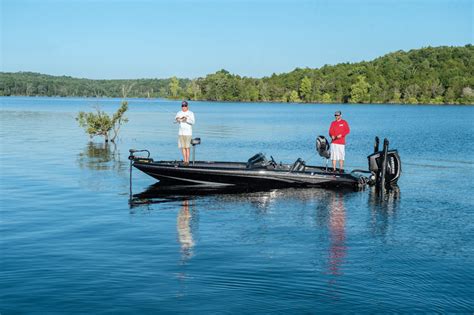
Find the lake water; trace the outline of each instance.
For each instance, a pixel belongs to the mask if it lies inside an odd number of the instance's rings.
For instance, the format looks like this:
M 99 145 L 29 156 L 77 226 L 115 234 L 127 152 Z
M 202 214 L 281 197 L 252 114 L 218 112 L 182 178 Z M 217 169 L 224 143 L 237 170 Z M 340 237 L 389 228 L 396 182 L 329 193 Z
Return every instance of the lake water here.
M 290 189 L 253 193 L 200 195 L 186 194 L 165 196 L 150 203 L 131 207 L 129 203 L 128 148 L 149 149 L 155 159 L 181 159 L 176 143 L 177 125 L 171 124 L 180 102 L 163 100 L 129 100 L 128 123 L 123 126 L 117 146 L 105 146 L 98 137 L 92 143 L 74 119 L 80 110 L 91 111 L 96 104 L 110 113 L 119 107 L 120 99 L 33 98 L 0 98 L 0 146 L 1 265 L 0 313 L 274 313 L 474 312 L 474 245 L 473 195 L 474 155 L 474 106 L 464 106 L 269 104 L 189 102 L 196 116 L 195 136 L 201 137 L 202 143 L 196 150 L 197 160 L 245 161 L 260 150 L 278 161 L 292 162 L 301 157 L 314 166 L 325 162 L 315 154 L 314 144 L 317 134 L 326 135 L 335 110 L 341 109 L 352 130 L 348 137 L 346 169 L 367 168 L 366 156 L 372 151 L 374 136 L 388 137 L 391 147 L 399 149 L 404 169 L 397 190 L 380 199 L 369 189 L 358 192 L 315 189 Z M 133 193 L 143 193 L 155 180 L 135 170 L 133 174 Z

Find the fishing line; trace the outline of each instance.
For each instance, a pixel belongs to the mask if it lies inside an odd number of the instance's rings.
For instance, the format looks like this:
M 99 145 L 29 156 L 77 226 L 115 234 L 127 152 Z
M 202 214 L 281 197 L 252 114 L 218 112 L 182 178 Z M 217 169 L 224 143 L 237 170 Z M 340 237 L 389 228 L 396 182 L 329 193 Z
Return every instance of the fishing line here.
M 159 108 L 160 109 L 168 113 L 173 115 L 174 117 L 176 114 L 176 112 L 173 112 L 164 108 L 160 105 L 161 104 L 157 102 L 156 104 Z
M 177 113 L 178 112 L 173 112 L 164 108 L 161 104 L 157 102 L 156 105 L 157 107 L 158 105 L 158 109 L 167 113 L 174 116 L 172 117 L 175 118 Z M 179 124 L 179 122 L 174 119 L 173 120 L 172 124 Z
M 161 104 L 157 102 L 156 104 L 158 107 L 158 109 L 163 111 L 171 115 L 173 115 L 173 124 L 179 124 L 179 122 L 175 120 L 176 114 L 180 111 L 173 112 L 169 110 L 164 108 Z M 195 124 L 192 125 L 193 130 L 193 134 L 195 133 L 196 129 Z

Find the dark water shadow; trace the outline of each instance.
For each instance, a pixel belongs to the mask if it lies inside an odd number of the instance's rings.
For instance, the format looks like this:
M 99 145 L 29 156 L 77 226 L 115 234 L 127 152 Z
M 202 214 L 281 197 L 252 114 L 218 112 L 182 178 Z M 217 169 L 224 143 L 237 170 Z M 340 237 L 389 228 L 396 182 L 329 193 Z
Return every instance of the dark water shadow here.
M 371 216 L 371 223 L 372 231 L 373 235 L 380 236 L 385 236 L 391 225 L 392 221 L 396 219 L 397 212 L 400 204 L 401 196 L 400 188 L 397 186 L 393 186 L 382 194 L 374 188 L 369 191 L 368 206 L 370 210 Z
M 144 205 L 187 200 L 201 196 L 228 196 L 228 201 L 245 199 L 252 202 L 253 198 L 250 198 L 257 195 L 262 196 L 264 192 L 266 196 L 272 196 L 280 198 L 296 198 L 299 200 L 307 200 L 316 198 L 320 198 L 328 192 L 334 192 L 334 190 L 323 188 L 298 188 L 258 189 L 239 186 L 223 186 L 201 185 L 170 185 L 157 183 L 150 186 L 142 192 L 135 194 L 131 194 L 129 202 L 131 208 Z M 338 190 L 341 194 L 353 193 L 358 193 L 354 189 L 342 188 Z
M 87 169 L 97 171 L 111 170 L 119 172 L 123 172 L 127 170 L 128 161 L 122 161 L 121 158 L 120 152 L 117 148 L 116 144 L 112 143 L 101 143 L 89 142 L 82 152 L 78 154 L 77 161 L 78 166 L 82 169 Z
M 135 194 L 130 193 L 129 204 L 130 208 L 141 207 L 151 205 L 171 202 L 188 201 L 199 196 L 207 196 L 231 194 L 245 194 L 249 192 L 247 189 L 241 187 L 227 186 L 197 185 L 171 185 L 159 183 L 151 185 L 142 192 Z

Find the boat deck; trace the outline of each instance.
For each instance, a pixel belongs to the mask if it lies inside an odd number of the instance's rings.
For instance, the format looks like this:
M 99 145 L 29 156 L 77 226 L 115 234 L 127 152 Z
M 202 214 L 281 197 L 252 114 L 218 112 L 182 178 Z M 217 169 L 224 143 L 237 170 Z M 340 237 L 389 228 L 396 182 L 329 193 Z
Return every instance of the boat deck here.
M 310 173 L 314 172 L 323 173 L 333 173 L 331 168 L 316 166 L 304 165 L 297 169 L 292 169 L 293 164 L 289 164 L 279 163 L 278 164 L 253 166 L 249 167 L 247 163 L 240 162 L 210 161 L 198 161 L 192 162 L 188 165 L 184 165 L 183 161 L 156 161 L 149 163 L 152 165 L 165 167 L 169 167 L 193 169 L 210 169 L 233 170 L 260 170 L 279 171 L 297 173 Z M 337 172 L 339 173 L 339 169 Z

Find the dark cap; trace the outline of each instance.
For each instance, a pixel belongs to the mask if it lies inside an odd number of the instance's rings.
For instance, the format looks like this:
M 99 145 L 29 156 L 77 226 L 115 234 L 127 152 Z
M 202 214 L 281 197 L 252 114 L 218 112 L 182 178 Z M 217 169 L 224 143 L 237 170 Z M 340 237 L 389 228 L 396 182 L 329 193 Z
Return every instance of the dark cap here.
M 334 115 L 337 116 L 343 115 L 342 114 L 342 112 L 338 110 L 339 111 L 336 111 Z
M 186 101 L 182 101 L 182 104 L 180 105 L 184 106 L 188 106 L 188 102 Z

